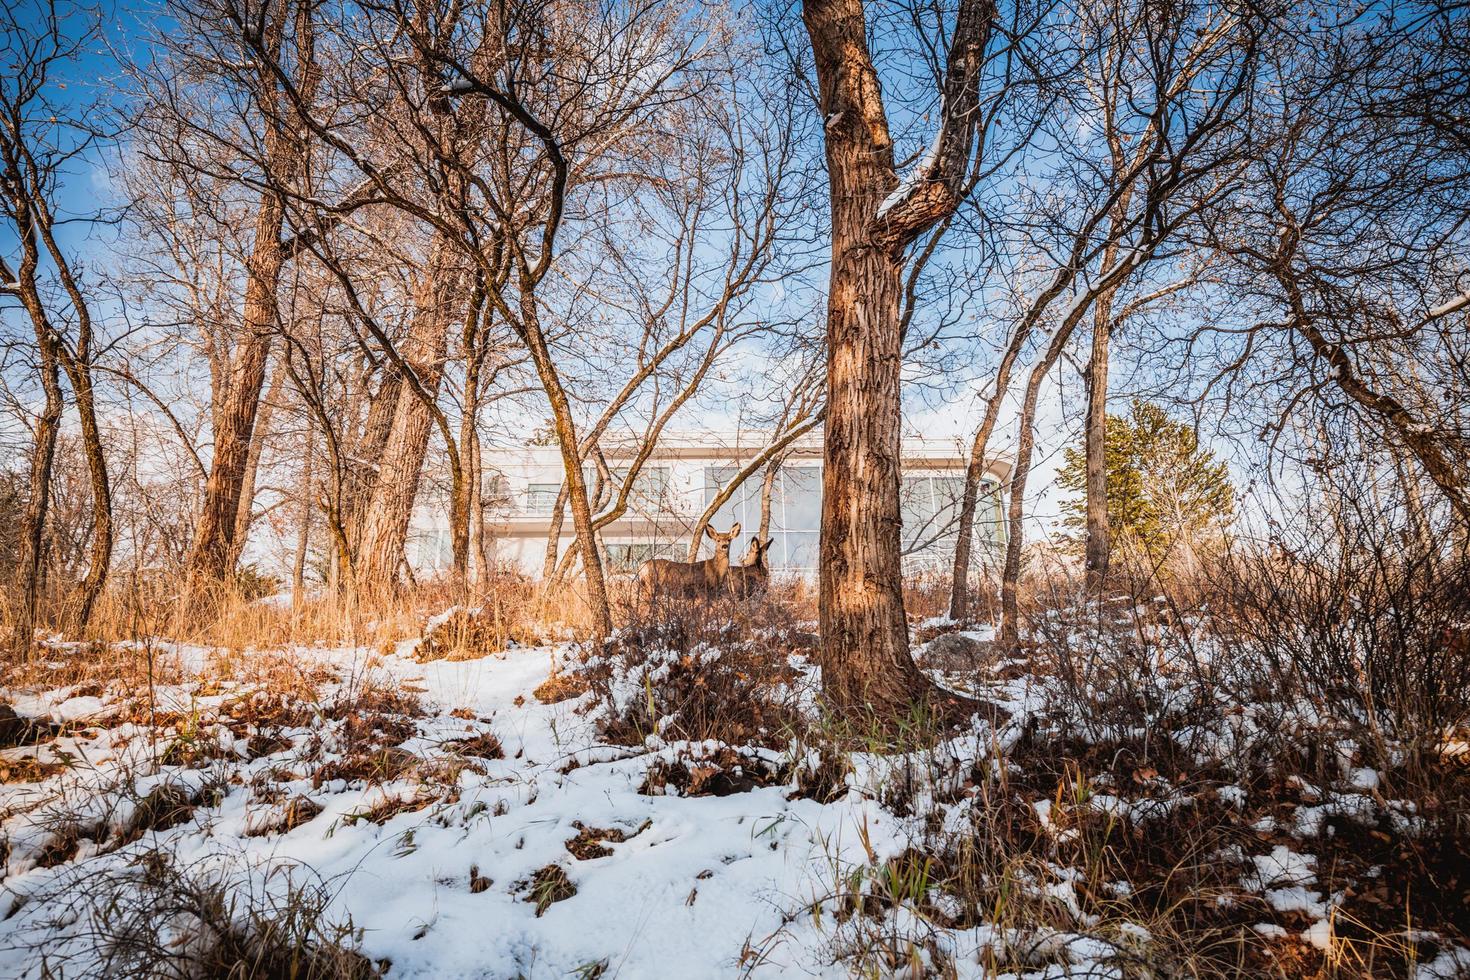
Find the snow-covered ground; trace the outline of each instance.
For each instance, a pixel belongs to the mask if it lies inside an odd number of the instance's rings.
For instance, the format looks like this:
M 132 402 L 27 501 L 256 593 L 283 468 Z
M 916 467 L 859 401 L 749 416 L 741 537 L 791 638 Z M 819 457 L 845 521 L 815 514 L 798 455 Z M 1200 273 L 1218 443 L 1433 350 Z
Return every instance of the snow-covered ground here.
M 977 772 L 1006 770 L 1005 752 L 1046 714 L 1046 680 L 997 670 L 982 692 L 1011 716 L 994 729 L 985 721 L 916 757 L 859 754 L 849 757 L 843 792 L 804 793 L 801 775 L 816 766 L 810 745 L 779 749 L 682 743 L 604 744 L 594 693 L 544 705 L 533 693 L 576 647 L 516 648 L 480 659 L 418 663 L 410 640 L 391 649 L 305 647 L 269 652 L 275 671 L 297 678 L 291 694 L 202 648 L 163 647 L 185 680 L 153 689 L 4 691 L 19 715 L 63 724 L 60 735 L 0 752 L 12 775 L 0 791 L 6 872 L 0 898 L 0 976 L 95 977 L 119 951 L 102 937 L 122 906 L 143 901 L 134 884 L 160 855 L 195 878 L 222 882 L 230 895 L 268 905 L 305 886 L 322 897 L 327 922 L 351 926 L 359 950 L 392 977 L 591 977 L 846 976 L 875 938 L 903 940 L 913 957 L 891 969 L 930 970 L 942 959 L 958 976 L 1122 976 L 1153 938 L 1144 923 L 1102 920 L 1079 905 L 1084 870 L 1059 866 L 1021 884 L 1062 910 L 1048 926 L 935 913 L 956 902 L 919 878 L 913 900 L 851 915 L 851 894 L 894 893 L 898 859 L 932 845 L 936 835 L 973 832 Z M 1373 795 L 1375 774 L 1348 768 L 1342 784 L 1291 811 L 1289 832 L 1220 854 L 1242 895 L 1281 915 L 1253 926 L 1261 939 L 1328 948 L 1342 895 L 1323 884 L 1317 858 L 1303 842 L 1332 817 L 1416 819 Z M 1129 792 L 1102 782 L 1081 800 L 1035 800 L 1036 826 L 1065 840 L 1067 807 L 1140 826 L 1204 797 L 1147 772 Z M 756 784 L 726 795 L 681 795 L 660 775 L 675 766 L 697 774 L 731 768 L 731 757 L 747 760 Z M 1423 979 L 1470 973 L 1470 950 L 1425 936 L 1433 956 L 1416 968 Z M 180 949 L 197 940 L 187 917 L 160 915 L 156 923 L 161 946 Z M 1238 716 L 1199 743 L 1228 756 L 1256 721 Z M 1243 808 L 1246 789 L 1222 784 L 1203 794 L 1227 807 Z M 813 682 L 813 668 L 792 657 L 799 684 Z M 636 698 L 640 679 L 621 679 Z

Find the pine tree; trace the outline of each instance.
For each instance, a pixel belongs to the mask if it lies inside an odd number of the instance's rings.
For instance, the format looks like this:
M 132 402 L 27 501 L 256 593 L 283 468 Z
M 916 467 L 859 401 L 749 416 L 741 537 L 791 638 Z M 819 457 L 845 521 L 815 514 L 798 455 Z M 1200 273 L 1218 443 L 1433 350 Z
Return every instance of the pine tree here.
M 1219 537 L 1234 515 L 1235 494 L 1225 463 L 1201 446 L 1191 426 L 1172 420 L 1159 405 L 1135 398 L 1127 416 L 1108 415 L 1104 442 L 1109 529 L 1116 541 L 1132 540 L 1156 561 L 1181 548 L 1193 555 L 1200 545 Z M 1079 494 L 1085 487 L 1085 455 L 1081 446 L 1064 449 L 1065 463 L 1057 478 L 1060 485 Z M 1067 526 L 1081 532 L 1085 527 L 1085 501 L 1078 496 L 1063 503 Z

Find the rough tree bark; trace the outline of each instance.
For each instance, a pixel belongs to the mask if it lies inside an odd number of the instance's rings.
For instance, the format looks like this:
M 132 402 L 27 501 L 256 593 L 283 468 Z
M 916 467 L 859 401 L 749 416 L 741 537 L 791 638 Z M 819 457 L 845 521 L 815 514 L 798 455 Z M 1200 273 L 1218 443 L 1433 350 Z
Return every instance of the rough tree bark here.
M 1105 438 L 1110 336 L 1111 332 L 1111 293 L 1100 297 L 1095 310 L 1091 342 L 1091 354 L 1087 376 L 1088 399 L 1085 423 L 1085 508 L 1086 530 L 1084 564 L 1087 589 L 1095 593 L 1100 592 L 1107 577 L 1110 552 L 1110 536 L 1107 509 Z
M 277 288 L 288 253 L 281 240 L 286 208 L 281 194 L 269 186 L 262 190 L 255 223 L 251 254 L 246 263 L 246 283 L 237 348 L 230 362 L 228 382 L 222 386 L 223 404 L 216 408 L 213 457 L 193 545 L 187 563 L 189 597 L 196 602 L 215 590 L 231 576 L 237 519 L 277 314 Z M 262 69 L 254 97 L 268 127 L 265 144 L 267 174 L 275 184 L 291 184 L 302 171 L 307 148 L 289 113 L 283 110 L 276 80 Z M 312 3 L 300 3 L 295 10 L 294 43 L 301 90 L 310 92 L 314 87 Z M 265 29 L 268 35 L 261 40 L 275 56 L 285 40 L 289 3 L 282 2 Z
M 976 136 L 980 74 L 993 20 L 993 6 L 984 0 L 963 0 L 957 15 L 942 88 L 942 118 L 936 142 L 915 173 L 900 186 L 878 77 L 868 46 L 862 0 L 805 0 L 802 14 L 812 46 L 819 85 L 831 203 L 832 245 L 827 328 L 827 383 L 819 612 L 824 695 L 838 711 L 894 717 L 928 695 L 931 687 L 910 658 L 901 576 L 900 452 L 903 276 L 906 246 L 957 209 Z
M 254 520 L 254 500 L 260 461 L 270 432 L 271 420 L 280 398 L 284 372 L 283 368 L 274 372 L 270 386 L 261 403 L 253 429 L 250 447 L 242 480 L 242 486 L 228 561 L 228 568 L 236 568 Z
M 437 393 L 443 372 L 449 327 L 462 313 L 468 293 L 467 270 L 448 238 L 436 236 L 420 291 L 409 336 L 401 351 L 405 366 L 417 378 L 419 390 L 398 395 L 393 422 L 379 460 L 372 496 L 364 514 L 356 563 L 357 585 L 367 589 L 391 587 L 404 560 L 407 533 L 418 488 L 430 433 L 436 422 L 430 401 Z

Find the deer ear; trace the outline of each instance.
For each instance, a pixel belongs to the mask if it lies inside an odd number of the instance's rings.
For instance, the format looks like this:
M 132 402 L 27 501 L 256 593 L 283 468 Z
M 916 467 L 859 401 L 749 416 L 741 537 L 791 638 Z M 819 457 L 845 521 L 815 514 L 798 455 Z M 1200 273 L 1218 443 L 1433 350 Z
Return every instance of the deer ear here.
M 728 533 L 728 537 L 733 541 L 739 535 L 741 528 L 741 524 L 737 522 L 733 525 Z

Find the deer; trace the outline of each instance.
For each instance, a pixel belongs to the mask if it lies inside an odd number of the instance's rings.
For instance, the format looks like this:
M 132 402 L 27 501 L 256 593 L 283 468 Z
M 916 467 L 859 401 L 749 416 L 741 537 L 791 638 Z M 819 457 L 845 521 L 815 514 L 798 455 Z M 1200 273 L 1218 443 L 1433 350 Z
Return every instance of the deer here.
M 757 538 L 753 538 L 741 563 L 729 568 L 725 582 L 726 587 L 732 594 L 744 598 L 764 592 L 768 585 L 770 572 L 766 556 L 774 540 L 768 537 L 763 542 Z
M 727 533 L 718 533 L 706 524 L 704 531 L 715 544 L 714 557 L 690 563 L 666 559 L 651 559 L 641 564 L 637 574 L 641 589 L 648 595 L 673 595 L 689 597 L 714 593 L 721 588 L 730 570 L 730 550 L 732 542 L 740 534 L 741 524 L 735 523 Z

